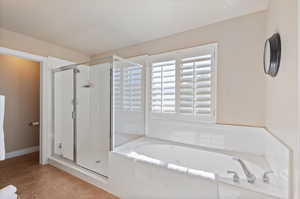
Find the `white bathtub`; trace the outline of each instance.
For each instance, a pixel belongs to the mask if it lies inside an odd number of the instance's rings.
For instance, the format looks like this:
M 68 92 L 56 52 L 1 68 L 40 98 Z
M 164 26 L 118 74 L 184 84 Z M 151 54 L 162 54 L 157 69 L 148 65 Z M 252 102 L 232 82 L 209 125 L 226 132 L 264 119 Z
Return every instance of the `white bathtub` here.
M 180 167 L 189 169 L 202 171 L 211 173 L 224 178 L 232 178 L 232 176 L 228 175 L 227 171 L 233 171 L 237 172 L 241 179 L 246 179 L 240 165 L 237 161 L 234 161 L 232 156 L 227 155 L 219 153 L 202 150 L 192 148 L 188 147 L 171 144 L 144 144 L 146 145 L 137 146 L 135 150 L 137 154 L 139 154 L 155 159 L 160 160 L 168 165 L 177 165 L 179 169 Z M 248 161 L 245 162 L 250 171 L 256 175 L 262 176 L 264 172 L 263 168 Z
M 230 152 L 226 152 L 211 150 L 203 148 L 197 148 L 165 141 L 147 138 L 142 138 L 118 147 L 115 152 L 126 156 L 134 160 L 131 167 L 134 178 L 140 178 L 143 176 L 144 181 L 141 181 L 136 185 L 141 191 L 144 187 L 139 184 L 148 183 L 148 187 L 155 186 L 159 183 L 166 183 L 166 187 L 170 184 L 174 184 L 174 187 L 181 187 L 180 183 L 182 183 L 180 178 L 176 178 L 178 182 L 177 185 L 171 174 L 163 174 L 162 170 L 154 169 L 159 167 L 173 172 L 199 179 L 196 183 L 192 182 L 190 186 L 201 187 L 205 187 L 212 190 L 216 190 L 223 192 L 217 194 L 216 199 L 222 199 L 221 195 L 226 195 L 225 199 L 234 197 L 227 197 L 232 193 L 236 194 L 236 189 L 241 190 L 240 192 L 247 193 L 242 196 L 245 198 L 250 197 L 262 198 L 266 199 L 273 198 L 280 198 L 280 190 L 277 190 L 273 184 L 266 184 L 262 182 L 261 177 L 267 169 L 266 166 L 267 165 L 262 157 L 252 157 L 248 155 Z M 232 158 L 235 156 L 241 158 L 245 163 L 249 169 L 257 178 L 256 184 L 249 184 L 239 163 Z M 240 178 L 240 183 L 233 183 L 233 176 L 228 174 L 227 171 L 232 171 L 237 172 Z M 136 166 L 136 162 L 143 162 L 149 165 L 140 166 Z M 155 179 L 154 175 L 158 175 L 156 181 L 151 184 L 151 179 Z M 187 177 L 183 177 L 182 180 L 186 182 L 190 179 Z M 204 196 L 208 198 L 214 198 L 213 194 Z M 159 177 L 164 175 L 169 176 L 162 179 Z M 200 195 L 203 193 L 198 193 L 194 195 Z M 151 167 L 151 165 L 155 165 L 157 167 Z M 211 185 L 206 184 L 210 181 Z M 249 161 L 252 159 L 257 161 Z M 263 194 L 258 196 L 258 193 Z

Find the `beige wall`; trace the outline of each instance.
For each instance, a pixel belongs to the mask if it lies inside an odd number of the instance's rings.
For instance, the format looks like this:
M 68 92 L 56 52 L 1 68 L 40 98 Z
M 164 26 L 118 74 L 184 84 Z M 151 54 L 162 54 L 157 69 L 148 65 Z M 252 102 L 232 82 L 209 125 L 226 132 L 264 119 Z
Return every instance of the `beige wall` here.
M 300 96 L 297 85 L 300 81 L 297 77 L 297 73 L 300 74 L 297 68 L 297 27 L 298 23 L 297 18 L 297 0 L 270 0 L 269 11 L 254 14 L 214 24 L 164 38 L 96 55 L 93 57 L 100 57 L 112 54 L 117 54 L 124 57 L 130 57 L 147 54 L 150 55 L 182 48 L 186 48 L 212 42 L 219 42 L 218 75 L 218 102 L 217 123 L 226 123 L 259 126 L 264 126 L 272 132 L 275 136 L 283 141 L 293 152 L 293 166 L 294 198 L 300 199 L 300 172 L 298 168 L 300 168 L 300 135 L 297 122 L 298 118 L 298 95 Z M 276 32 L 280 32 L 282 39 L 282 56 L 281 67 L 278 76 L 275 78 L 266 77 L 263 73 L 262 60 L 264 40 Z
M 265 36 L 265 12 L 261 12 L 254 14 L 241 17 L 178 34 L 164 38 L 121 49 L 97 55 L 93 57 L 100 57 L 116 53 L 123 57 L 130 57 L 147 54 L 156 54 L 177 49 L 186 48 L 214 42 L 219 42 L 218 73 L 217 123 L 248 125 L 253 126 L 264 126 L 264 103 L 265 83 L 262 64 L 263 47 Z
M 39 145 L 39 132 L 37 127 L 33 127 L 28 125 L 31 121 L 39 121 L 39 77 L 40 67 L 39 63 L 11 56 L 0 55 L 0 95 L 4 95 L 6 97 L 4 126 L 6 151 L 9 152 Z
M 89 56 L 87 56 L 79 52 L 65 48 L 43 41 L 30 37 L 25 35 L 0 28 L 0 47 L 3 47 L 12 49 L 22 51 L 33 54 L 43 56 L 50 56 L 75 62 L 81 62 L 89 60 Z
M 267 37 L 271 36 L 274 32 L 280 32 L 282 39 L 282 54 L 281 67 L 277 77 L 275 78 L 267 78 L 266 85 L 266 127 L 275 135 L 286 143 L 293 150 L 295 163 L 294 166 L 295 170 L 294 177 L 296 182 L 296 176 L 299 176 L 299 171 L 296 170 L 296 164 L 299 160 L 299 133 L 297 123 L 297 85 L 298 81 L 297 76 L 297 0 L 271 0 L 269 10 L 267 14 Z M 295 199 L 299 199 L 300 195 L 295 195 Z M 299 188 L 294 190 L 299 190 Z

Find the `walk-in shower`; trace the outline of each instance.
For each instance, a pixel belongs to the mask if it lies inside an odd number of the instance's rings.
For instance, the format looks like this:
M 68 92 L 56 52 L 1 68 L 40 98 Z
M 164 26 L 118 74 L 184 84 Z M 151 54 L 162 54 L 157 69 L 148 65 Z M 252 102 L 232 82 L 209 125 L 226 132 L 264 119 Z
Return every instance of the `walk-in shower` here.
M 121 144 L 143 136 L 145 132 L 144 107 L 144 71 L 143 66 L 115 56 L 111 56 L 79 64 L 75 64 L 57 68 L 53 70 L 53 94 L 54 110 L 53 119 L 54 123 L 53 146 L 52 154 L 74 162 L 75 164 L 104 176 L 108 176 L 108 170 L 107 172 L 109 151 Z

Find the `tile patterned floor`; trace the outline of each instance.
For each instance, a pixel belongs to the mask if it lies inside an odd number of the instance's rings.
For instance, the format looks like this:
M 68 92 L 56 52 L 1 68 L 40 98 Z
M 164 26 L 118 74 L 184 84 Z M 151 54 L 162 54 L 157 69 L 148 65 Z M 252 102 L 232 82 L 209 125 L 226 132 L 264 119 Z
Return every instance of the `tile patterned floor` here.
M 83 181 L 60 170 L 56 168 L 49 165 L 44 166 L 38 165 L 38 153 L 33 153 L 31 154 L 6 160 L 0 162 L 0 188 L 1 188 L 9 184 L 15 185 L 18 189 L 18 192 L 20 196 L 20 199 L 118 199 L 118 198 L 94 186 Z

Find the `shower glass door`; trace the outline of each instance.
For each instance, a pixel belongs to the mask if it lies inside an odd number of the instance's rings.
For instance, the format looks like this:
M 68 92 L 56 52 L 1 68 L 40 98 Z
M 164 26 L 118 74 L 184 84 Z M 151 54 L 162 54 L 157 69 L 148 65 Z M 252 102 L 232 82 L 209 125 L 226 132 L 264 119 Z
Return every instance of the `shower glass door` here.
M 76 155 L 77 164 L 83 167 L 103 175 L 107 177 L 107 166 L 109 149 L 110 139 L 109 140 L 110 134 L 110 71 L 111 63 L 107 62 L 90 66 L 91 67 L 81 66 L 78 68 L 80 72 L 76 74 L 76 83 L 77 92 L 76 90 L 77 102 L 76 131 L 77 136 L 76 145 L 77 143 Z
M 71 65 L 55 69 L 53 74 L 54 86 L 54 146 L 53 154 L 72 161 L 79 166 L 88 170 L 104 176 L 108 176 L 108 160 L 109 152 L 119 145 L 124 144 L 144 136 L 145 134 L 145 107 L 144 70 L 142 66 L 114 56 L 108 58 L 97 60 L 93 60 L 83 64 Z
M 74 129 L 73 116 L 72 118 L 73 112 L 73 105 L 74 87 L 73 82 L 74 74 L 73 70 L 67 70 L 55 73 L 53 77 L 54 83 L 54 106 L 55 104 L 54 113 L 54 153 L 70 160 L 74 161 Z
M 113 150 L 117 147 L 128 143 L 145 136 L 145 68 L 142 64 L 138 64 L 121 58 L 115 58 L 114 61 L 112 73 L 112 114 L 112 124 L 113 146 Z

